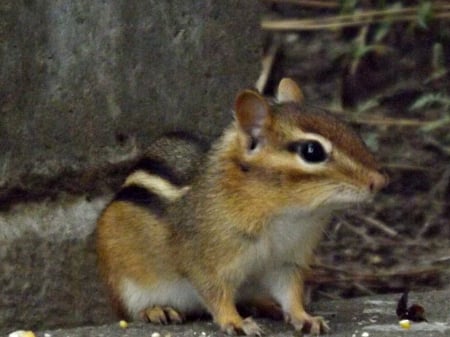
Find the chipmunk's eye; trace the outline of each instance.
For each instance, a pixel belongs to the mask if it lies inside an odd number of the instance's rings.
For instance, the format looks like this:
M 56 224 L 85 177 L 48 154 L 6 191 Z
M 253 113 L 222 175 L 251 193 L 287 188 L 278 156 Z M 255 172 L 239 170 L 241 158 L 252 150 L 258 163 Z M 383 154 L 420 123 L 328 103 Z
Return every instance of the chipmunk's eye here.
M 308 162 L 315 163 L 319 163 L 324 161 L 327 159 L 327 155 L 322 145 L 317 141 L 306 141 L 308 142 L 304 142 L 301 146 L 300 153 L 299 153 L 304 160 Z
M 319 141 L 313 140 L 306 141 L 302 141 L 296 142 L 289 144 L 288 149 L 289 151 L 297 153 L 304 161 L 311 163 L 319 163 L 323 162 L 328 158 L 327 154 L 325 150 Z

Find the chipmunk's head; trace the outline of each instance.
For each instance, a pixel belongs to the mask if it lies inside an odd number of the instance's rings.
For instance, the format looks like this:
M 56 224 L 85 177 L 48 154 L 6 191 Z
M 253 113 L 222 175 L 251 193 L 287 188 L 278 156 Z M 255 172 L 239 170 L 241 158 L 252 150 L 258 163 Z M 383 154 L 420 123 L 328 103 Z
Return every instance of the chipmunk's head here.
M 270 205 L 302 207 L 308 209 L 316 209 L 322 207 L 339 208 L 348 203 L 365 201 L 386 184 L 387 179 L 379 170 L 378 164 L 361 139 L 350 127 L 327 112 L 304 104 L 302 91 L 292 80 L 285 78 L 279 84 L 276 103 L 272 104 L 256 92 L 248 90 L 240 93 L 235 102 L 234 148 L 230 153 L 236 171 L 235 176 L 241 187 L 248 195 L 257 193 L 262 199 L 267 199 Z

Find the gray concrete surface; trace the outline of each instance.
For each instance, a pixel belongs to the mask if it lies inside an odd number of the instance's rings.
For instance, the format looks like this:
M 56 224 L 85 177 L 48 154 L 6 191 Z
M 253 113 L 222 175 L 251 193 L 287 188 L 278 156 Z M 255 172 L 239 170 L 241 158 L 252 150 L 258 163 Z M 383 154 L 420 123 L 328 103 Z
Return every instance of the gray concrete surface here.
M 96 264 L 96 258 L 92 234 L 97 216 L 109 198 L 108 196 L 87 200 L 83 197 L 62 196 L 56 200 L 52 200 L 14 205 L 8 212 L 0 212 L 0 328 L 9 328 L 24 325 L 34 328 L 104 323 L 113 318 L 108 301 L 98 278 Z
M 255 84 L 260 68 L 261 40 L 259 36 L 259 0 L 194 1 L 190 0 L 156 1 L 89 0 L 27 1 L 1 0 L 0 5 L 0 199 L 1 204 L 7 203 L 11 198 L 22 199 L 28 195 L 48 195 L 56 190 L 84 191 L 97 183 L 97 173 L 108 164 L 123 160 L 134 147 L 141 148 L 163 131 L 181 128 L 197 132 L 210 137 L 215 136 L 231 118 L 230 110 L 236 91 Z
M 231 120 L 232 103 L 238 90 L 254 84 L 260 72 L 261 41 L 259 27 L 260 5 L 258 0 L 197 1 L 193 0 L 156 1 L 90 0 L 25 1 L 1 0 L 0 5 L 0 289 L 0 328 L 7 329 L 24 325 L 36 328 L 98 324 L 111 320 L 111 313 L 97 277 L 92 237 L 95 220 L 109 197 L 107 186 L 118 184 L 126 168 L 152 140 L 162 132 L 175 129 L 191 130 L 211 139 Z
M 328 301 L 313 304 L 313 313 L 322 315 L 328 320 L 332 330 L 327 336 L 334 337 L 397 337 L 401 336 L 414 337 L 439 337 L 450 336 L 450 291 L 432 291 L 424 293 L 410 293 L 410 303 L 419 303 L 424 307 L 428 322 L 414 323 L 408 331 L 399 326 L 395 311 L 400 294 L 364 297 L 350 300 Z M 44 331 L 37 332 L 37 337 L 65 337 L 104 336 L 113 337 L 117 336 L 126 337 L 151 336 L 156 332 L 162 337 L 223 336 L 211 322 L 205 321 L 180 325 L 158 326 L 140 323 L 131 323 L 127 329 L 120 328 L 117 322 L 110 325 Z M 283 336 L 300 336 L 287 325 L 281 322 L 275 322 L 267 320 L 258 320 L 263 326 L 268 337 Z

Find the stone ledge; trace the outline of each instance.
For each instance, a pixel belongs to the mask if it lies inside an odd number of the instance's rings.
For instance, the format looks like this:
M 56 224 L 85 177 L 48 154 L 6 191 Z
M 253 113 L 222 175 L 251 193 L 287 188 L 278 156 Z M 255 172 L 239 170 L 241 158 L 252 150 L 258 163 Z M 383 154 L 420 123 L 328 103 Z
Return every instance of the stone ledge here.
M 332 330 L 327 336 L 334 337 L 397 337 L 401 336 L 414 337 L 441 337 L 450 335 L 450 320 L 448 302 L 450 295 L 450 290 L 445 291 L 431 291 L 422 293 L 410 294 L 410 303 L 419 303 L 425 308 L 426 316 L 429 322 L 419 323 L 413 323 L 408 331 L 400 327 L 395 313 L 396 307 L 400 294 L 384 295 L 379 295 L 348 300 L 324 301 L 314 304 L 314 313 L 325 317 L 329 322 Z M 141 323 L 131 323 L 127 329 L 120 328 L 118 323 L 108 325 L 92 327 L 85 327 L 38 332 L 37 337 L 80 337 L 84 336 L 133 337 L 149 336 L 172 337 L 190 337 L 194 336 L 203 337 L 212 337 L 227 336 L 217 330 L 216 326 L 211 321 L 204 321 L 178 325 L 159 326 Z M 289 337 L 300 336 L 285 323 L 266 320 L 257 320 L 264 328 L 267 337 Z

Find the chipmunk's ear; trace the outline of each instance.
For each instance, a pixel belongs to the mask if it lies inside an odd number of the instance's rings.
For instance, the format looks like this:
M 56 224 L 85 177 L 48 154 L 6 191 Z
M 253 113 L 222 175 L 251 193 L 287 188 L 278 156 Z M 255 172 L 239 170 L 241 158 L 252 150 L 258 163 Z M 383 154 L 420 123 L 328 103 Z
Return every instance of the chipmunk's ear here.
M 289 102 L 302 103 L 304 100 L 304 96 L 302 91 L 298 85 L 290 78 L 283 78 L 280 82 L 278 87 L 277 92 L 276 98 L 279 103 L 285 103 Z
M 266 100 L 261 95 L 254 91 L 249 90 L 245 90 L 238 95 L 235 102 L 235 117 L 241 129 L 246 133 L 253 138 L 258 138 L 261 134 L 265 126 L 269 125 L 271 118 L 270 111 L 270 107 Z

